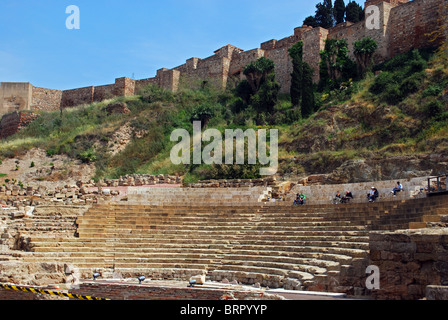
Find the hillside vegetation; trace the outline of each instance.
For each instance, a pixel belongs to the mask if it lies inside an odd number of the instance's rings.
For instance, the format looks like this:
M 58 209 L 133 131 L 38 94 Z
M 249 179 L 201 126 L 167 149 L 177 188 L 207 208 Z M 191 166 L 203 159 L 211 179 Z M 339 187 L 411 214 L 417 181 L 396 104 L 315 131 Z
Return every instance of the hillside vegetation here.
M 170 141 L 170 133 L 178 127 L 192 132 L 192 120 L 201 120 L 204 126 L 222 131 L 229 128 L 253 129 L 268 128 L 279 128 L 279 148 L 280 166 L 278 174 L 292 180 L 314 174 L 333 174 L 334 181 L 345 181 L 356 171 L 362 170 L 359 164 L 363 161 L 374 159 L 400 159 L 398 170 L 419 156 L 424 157 L 436 154 L 442 158 L 433 161 L 439 164 L 440 170 L 446 170 L 446 165 L 440 167 L 443 157 L 448 158 L 448 68 L 446 64 L 446 55 L 425 50 L 413 50 L 374 67 L 362 77 L 346 79 L 315 88 L 312 114 L 303 117 L 300 105 L 292 105 L 290 95 L 280 95 L 269 62 L 263 61 L 253 67 L 252 72 L 266 71 L 261 85 L 256 88 L 248 81 L 239 83 L 235 88 L 222 92 L 205 83 L 198 89 L 181 88 L 176 94 L 153 86 L 146 87 L 136 96 L 119 98 L 56 112 L 42 112 L 37 120 L 15 135 L 0 143 L 0 159 L 17 157 L 33 148 L 46 149 L 47 155 L 64 154 L 83 162 L 96 164 L 96 178 L 114 178 L 131 173 L 174 174 L 184 176 L 186 182 L 212 178 L 258 178 L 258 166 L 244 165 L 173 165 L 170 160 L 170 150 L 176 143 Z M 131 113 L 106 113 L 106 106 L 119 103 L 127 106 Z M 357 181 L 383 177 L 373 175 L 358 176 Z M 339 171 L 348 164 L 352 166 L 352 171 Z M 428 165 L 427 170 L 436 170 Z

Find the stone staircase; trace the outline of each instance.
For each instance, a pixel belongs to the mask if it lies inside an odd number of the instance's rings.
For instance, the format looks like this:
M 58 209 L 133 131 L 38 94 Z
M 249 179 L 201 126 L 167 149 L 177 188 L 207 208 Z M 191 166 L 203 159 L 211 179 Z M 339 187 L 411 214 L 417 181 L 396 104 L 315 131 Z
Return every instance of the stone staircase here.
M 352 292 L 358 277 L 365 277 L 365 269 L 369 253 L 369 230 L 392 230 L 409 227 L 410 223 L 420 223 L 432 216 L 445 214 L 448 203 L 448 197 L 442 196 L 417 199 L 371 203 L 355 203 L 344 205 L 315 205 L 293 206 L 282 203 L 262 203 L 254 200 L 257 192 L 252 193 L 250 202 L 226 200 L 225 205 L 207 200 L 212 198 L 210 194 L 216 195 L 216 189 L 204 190 L 202 194 L 195 189 L 179 198 L 163 199 L 163 205 L 148 204 L 141 202 L 119 202 L 92 205 L 84 214 L 60 217 L 49 212 L 45 215 L 36 214 L 31 218 L 26 219 L 21 231 L 26 235 L 27 243 L 26 250 L 15 254 L 24 262 L 49 262 L 74 266 L 80 277 L 91 278 L 94 272 L 100 272 L 103 278 L 111 278 L 118 273 L 127 278 L 145 275 L 147 279 L 162 280 L 188 280 L 191 276 L 204 275 L 211 281 L 235 280 L 244 284 L 259 284 L 273 288 L 343 292 Z M 159 201 L 155 195 L 154 202 Z
M 292 208 L 253 206 L 238 206 L 216 207 L 200 205 L 187 207 L 110 204 L 93 206 L 85 215 L 77 219 L 79 238 L 69 237 L 31 235 L 31 253 L 24 254 L 22 259 L 26 262 L 49 261 L 74 265 L 84 276 L 90 278 L 94 270 L 104 272 L 103 276 L 119 272 L 125 277 L 134 277 L 142 274 L 151 279 L 174 279 L 187 280 L 193 275 L 206 274 L 209 280 L 220 281 L 225 278 L 247 284 L 257 283 L 274 288 L 305 289 L 314 285 L 315 280 L 329 275 L 337 276 L 342 265 L 351 263 L 353 259 L 362 259 L 367 256 L 368 238 L 364 226 L 352 225 L 349 220 L 329 221 L 325 219 L 326 211 L 321 211 Z

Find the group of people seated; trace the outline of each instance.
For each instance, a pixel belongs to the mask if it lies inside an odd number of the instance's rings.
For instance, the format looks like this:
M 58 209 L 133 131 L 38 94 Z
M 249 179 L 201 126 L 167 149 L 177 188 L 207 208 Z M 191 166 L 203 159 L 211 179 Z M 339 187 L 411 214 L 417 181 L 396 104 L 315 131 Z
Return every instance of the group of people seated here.
M 338 190 L 333 200 L 333 204 L 344 203 L 348 203 L 351 199 L 355 199 L 350 191 L 346 191 L 345 195 L 341 195 L 341 194 Z M 377 188 L 373 187 L 371 187 L 371 191 L 367 194 L 367 198 L 369 202 L 374 202 L 378 199 L 379 195 Z M 304 194 L 301 194 L 297 193 L 296 198 L 293 203 L 293 205 L 301 205 L 305 204 L 306 198 Z M 401 183 L 397 181 L 397 186 L 393 188 L 394 189 L 390 192 L 395 196 L 400 192 L 404 191 L 404 189 Z
M 306 196 L 303 194 L 301 194 L 297 193 L 296 198 L 293 203 L 293 205 L 305 205 L 306 200 Z
M 378 190 L 374 187 L 372 187 L 369 193 L 368 195 L 367 193 L 367 197 L 369 201 L 370 202 L 374 202 L 379 196 Z M 396 197 L 397 193 L 404 191 L 403 185 L 399 182 L 397 182 L 397 186 L 393 188 L 392 192 L 394 197 L 395 195 Z
M 334 204 L 341 203 L 346 203 L 350 202 L 351 199 L 353 199 L 353 196 L 351 192 L 350 191 L 346 191 L 345 195 L 342 196 L 338 190 L 337 192 L 334 199 L 333 198 L 333 202 Z

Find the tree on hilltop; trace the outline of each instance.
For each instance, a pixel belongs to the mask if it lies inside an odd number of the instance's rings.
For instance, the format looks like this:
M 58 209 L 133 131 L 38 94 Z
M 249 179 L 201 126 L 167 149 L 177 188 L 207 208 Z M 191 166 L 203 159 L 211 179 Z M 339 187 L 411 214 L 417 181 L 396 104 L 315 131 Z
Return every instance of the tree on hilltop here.
M 349 1 L 345 9 L 346 16 L 345 20 L 354 23 L 364 20 L 364 12 L 363 8 L 354 1 Z
M 334 18 L 337 24 L 344 22 L 345 18 L 345 13 L 346 7 L 344 1 L 345 0 L 335 0 L 334 5 Z
M 319 24 L 314 16 L 309 16 L 303 21 L 303 25 L 310 26 L 314 28 L 317 27 L 319 27 Z
M 327 29 L 332 27 L 336 24 L 341 23 L 345 21 L 349 21 L 355 23 L 364 20 L 364 11 L 362 7 L 355 2 L 349 0 L 349 4 L 345 5 L 344 0 L 335 0 L 333 8 L 332 0 L 323 0 L 323 2 L 316 5 L 316 11 L 314 16 L 307 16 L 303 22 L 303 26 L 304 25 L 315 27 L 321 27 Z
M 323 0 L 323 2 L 316 5 L 316 12 L 315 16 L 316 20 L 320 27 L 327 29 L 328 29 L 334 26 L 334 12 L 332 2 L 331 0 Z

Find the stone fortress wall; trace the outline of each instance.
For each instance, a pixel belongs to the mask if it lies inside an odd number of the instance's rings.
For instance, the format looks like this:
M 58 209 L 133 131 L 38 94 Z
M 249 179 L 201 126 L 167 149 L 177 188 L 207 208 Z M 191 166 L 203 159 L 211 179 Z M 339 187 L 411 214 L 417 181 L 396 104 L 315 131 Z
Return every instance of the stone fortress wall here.
M 347 39 L 350 53 L 353 56 L 353 43 L 365 37 L 371 37 L 379 44 L 373 60 L 378 63 L 413 49 L 435 46 L 428 34 L 437 28 L 441 21 L 441 13 L 444 0 L 416 0 L 412 1 L 402 0 L 368 0 L 365 4 L 366 16 L 370 17 L 369 5 L 376 5 L 380 13 L 379 29 L 373 29 L 368 26 L 372 19 L 356 23 L 344 22 L 328 30 L 320 27 L 314 28 L 304 25 L 294 29 L 294 34 L 279 40 L 274 39 L 261 43 L 260 48 L 245 51 L 229 44 L 215 51 L 213 55 L 203 59 L 194 57 L 189 59 L 183 64 L 172 69 L 163 68 L 158 70 L 156 76 L 152 78 L 137 80 L 124 77 L 116 79 L 114 84 L 99 86 L 92 86 L 62 91 L 35 87 L 28 83 L 0 83 L 0 116 L 14 111 L 25 110 L 35 111 L 39 110 L 52 111 L 83 104 L 88 104 L 117 96 L 131 96 L 137 94 L 139 90 L 150 83 L 172 91 L 178 90 L 179 86 L 201 86 L 205 81 L 223 89 L 230 87 L 244 77 L 243 70 L 245 66 L 261 57 L 265 57 L 274 61 L 276 78 L 280 85 L 282 92 L 289 92 L 292 63 L 287 50 L 298 41 L 303 41 L 303 58 L 314 70 L 314 80 L 319 81 L 320 51 L 324 49 L 325 39 Z

